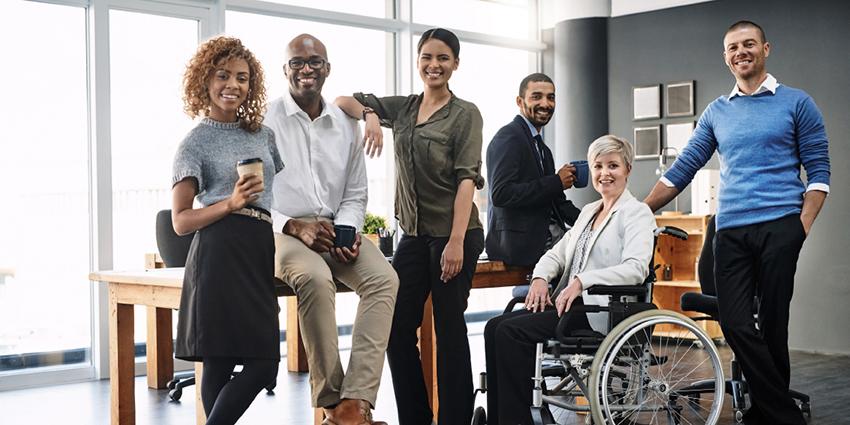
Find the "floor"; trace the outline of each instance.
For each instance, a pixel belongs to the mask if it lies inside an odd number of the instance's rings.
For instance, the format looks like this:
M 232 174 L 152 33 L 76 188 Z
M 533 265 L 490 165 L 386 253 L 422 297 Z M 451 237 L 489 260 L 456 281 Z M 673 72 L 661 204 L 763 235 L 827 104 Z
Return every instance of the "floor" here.
M 0 424 L 4 425 L 61 423 L 103 425 L 109 424 L 109 380 L 97 381 L 12 391 L 0 392 Z M 850 424 L 850 356 L 839 356 L 792 352 L 792 387 L 807 393 L 812 397 L 813 425 Z M 311 424 L 312 411 L 309 406 L 310 392 L 307 375 L 284 372 L 278 376 L 278 385 L 274 395 L 260 394 L 239 423 L 244 424 Z M 136 379 L 136 416 L 138 425 L 194 425 L 194 390 L 189 388 L 179 404 L 168 400 L 167 392 L 147 389 L 144 376 Z M 390 372 L 385 369 L 374 417 L 392 424 L 397 423 Z M 483 322 L 470 324 L 470 341 L 473 353 L 479 353 L 473 357 L 473 370 L 475 374 L 484 370 L 483 347 Z M 584 424 L 584 416 L 569 413 L 561 418 L 568 424 Z M 733 424 L 731 411 L 728 405 L 720 424 Z M 728 347 L 720 347 L 721 353 L 728 357 Z M 482 404 L 485 399 L 480 394 L 475 402 Z M 347 361 L 348 351 L 343 351 L 343 362 Z

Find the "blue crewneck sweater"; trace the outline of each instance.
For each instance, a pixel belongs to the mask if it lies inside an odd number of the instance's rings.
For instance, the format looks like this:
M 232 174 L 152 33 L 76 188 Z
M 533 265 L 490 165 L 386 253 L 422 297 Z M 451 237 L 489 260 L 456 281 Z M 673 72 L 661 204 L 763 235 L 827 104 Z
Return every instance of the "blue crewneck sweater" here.
M 722 96 L 711 103 L 703 113 L 688 144 L 665 176 L 680 192 L 688 185 L 698 170 L 704 166 L 716 149 L 720 158 L 720 183 L 716 223 L 718 229 L 732 228 L 765 222 L 801 212 L 805 187 L 801 179 L 800 164 L 806 169 L 808 184 L 819 183 L 829 186 L 830 172 L 827 138 L 821 114 L 811 97 L 801 90 L 779 85 L 774 93 L 767 91 L 751 96 Z

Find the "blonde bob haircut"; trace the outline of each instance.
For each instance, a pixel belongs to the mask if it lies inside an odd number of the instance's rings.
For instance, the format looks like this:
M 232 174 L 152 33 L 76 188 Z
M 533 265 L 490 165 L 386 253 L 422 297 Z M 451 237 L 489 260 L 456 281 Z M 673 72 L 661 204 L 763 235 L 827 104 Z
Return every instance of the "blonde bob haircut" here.
M 589 164 L 592 164 L 597 157 L 612 153 L 618 153 L 621 157 L 628 170 L 631 170 L 634 157 L 634 151 L 632 145 L 628 140 L 612 135 L 605 135 L 598 138 L 592 142 L 588 149 L 587 159 Z

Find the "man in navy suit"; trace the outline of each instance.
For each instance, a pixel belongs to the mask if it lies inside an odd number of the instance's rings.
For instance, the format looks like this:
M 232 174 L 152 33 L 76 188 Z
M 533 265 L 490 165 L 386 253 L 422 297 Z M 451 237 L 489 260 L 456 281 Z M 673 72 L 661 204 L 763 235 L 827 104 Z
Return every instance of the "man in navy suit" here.
M 555 172 L 554 161 L 551 151 L 542 141 L 541 130 L 551 119 L 555 106 L 555 90 L 553 81 L 545 74 L 535 72 L 522 80 L 516 102 L 521 112 L 513 121 L 499 130 L 489 144 L 486 155 L 490 205 L 488 216 L 488 232 L 486 240 L 486 251 L 489 259 L 502 261 L 511 265 L 534 265 L 544 252 L 553 245 L 565 234 L 567 224 L 572 226 L 581 211 L 565 198 L 564 190 L 571 188 L 575 179 L 575 167 L 568 163 Z

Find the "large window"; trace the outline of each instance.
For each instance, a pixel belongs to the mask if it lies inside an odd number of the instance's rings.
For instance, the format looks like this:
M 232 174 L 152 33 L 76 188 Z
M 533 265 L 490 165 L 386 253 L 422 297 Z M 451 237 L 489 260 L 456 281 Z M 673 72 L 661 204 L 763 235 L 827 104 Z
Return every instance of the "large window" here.
M 114 268 L 119 269 L 140 269 L 144 264 L 144 254 L 157 252 L 155 237 L 155 217 L 158 210 L 171 208 L 171 187 L 172 163 L 175 151 L 182 138 L 195 124 L 182 110 L 182 76 L 187 63 L 197 48 L 198 38 L 198 22 L 194 20 L 115 10 L 110 12 L 110 44 L 113 214 Z M 136 306 L 135 337 L 137 342 L 144 341 L 146 334 L 145 308 Z
M 197 47 L 198 37 L 198 21 L 116 10 L 110 13 L 110 47 L 113 211 L 114 223 L 114 267 L 121 269 L 139 268 L 143 263 L 145 253 L 156 252 L 154 226 L 156 211 L 171 207 L 171 170 L 174 154 L 181 139 L 195 125 L 183 111 L 182 94 L 182 78 L 185 67 Z
M 532 27 L 530 20 L 530 0 L 413 0 L 412 8 L 414 21 L 423 24 L 491 34 L 519 39 L 530 39 Z
M 313 0 L 266 0 L 276 3 L 313 8 L 319 8 L 331 11 L 362 15 L 381 18 L 393 18 L 394 0 L 359 0 L 355 1 L 349 0 L 324 0 L 320 2 Z
M 4 117 L 2 141 L 0 145 L 0 297 L 0 375 L 20 369 L 89 362 L 91 342 L 89 264 L 88 150 L 86 58 L 86 13 L 85 8 L 7 0 L 0 18 L 0 39 L 6 40 L 0 73 L 4 94 L 8 101 L 0 103 L 0 116 Z

